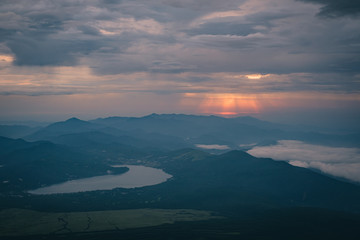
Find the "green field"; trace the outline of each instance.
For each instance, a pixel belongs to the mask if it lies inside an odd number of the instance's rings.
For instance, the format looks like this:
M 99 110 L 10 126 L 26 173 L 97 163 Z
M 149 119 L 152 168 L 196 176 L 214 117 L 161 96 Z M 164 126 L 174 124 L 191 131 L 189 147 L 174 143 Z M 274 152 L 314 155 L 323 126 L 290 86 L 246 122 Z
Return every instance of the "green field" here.
M 33 210 L 13 209 L 7 209 L 0 212 L 0 236 L 16 236 L 39 235 L 56 234 L 89 232 L 119 230 L 144 227 L 156 226 L 164 224 L 170 224 L 181 221 L 199 221 L 220 218 L 207 211 L 203 211 L 187 209 L 145 209 L 125 210 L 103 211 L 57 213 L 32 211 Z

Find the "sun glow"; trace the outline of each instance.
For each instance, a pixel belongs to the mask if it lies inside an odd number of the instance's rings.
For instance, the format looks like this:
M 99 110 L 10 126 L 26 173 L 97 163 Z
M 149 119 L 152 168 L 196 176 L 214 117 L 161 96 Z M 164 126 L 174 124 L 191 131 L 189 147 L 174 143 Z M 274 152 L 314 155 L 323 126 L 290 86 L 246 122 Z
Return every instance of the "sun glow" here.
M 14 57 L 10 55 L 0 55 L 0 62 L 9 62 L 10 63 L 14 61 Z
M 228 117 L 235 116 L 239 115 L 239 113 L 237 112 L 215 112 L 211 114 L 223 116 L 227 117 L 226 116 Z
M 224 116 L 235 116 L 243 114 L 248 114 L 259 113 L 260 107 L 256 98 L 252 96 L 247 96 L 236 94 L 209 94 L 211 95 L 206 95 L 200 104 L 200 111 L 205 114 L 212 114 Z
M 269 76 L 269 74 L 264 75 L 260 74 L 250 74 L 245 76 L 249 79 L 259 79 L 264 78 Z

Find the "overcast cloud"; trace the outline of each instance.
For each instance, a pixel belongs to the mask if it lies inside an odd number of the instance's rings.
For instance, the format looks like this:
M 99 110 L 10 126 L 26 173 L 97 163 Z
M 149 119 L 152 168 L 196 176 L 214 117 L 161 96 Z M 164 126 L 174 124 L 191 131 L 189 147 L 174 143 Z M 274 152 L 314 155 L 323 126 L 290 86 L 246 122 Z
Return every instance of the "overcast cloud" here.
M 340 0 L 342 1 L 336 0 L 298 0 L 300 1 L 312 3 L 317 3 L 321 5 L 320 12 L 317 14 L 320 16 L 333 18 L 340 17 L 348 16 L 352 16 L 357 17 L 360 13 L 360 2 L 355 0 Z
M 215 0 L 94 0 L 80 1 L 21 0 L 17 1 L 3 0 L 0 5 L 0 96 L 30 96 L 88 94 L 113 94 L 150 92 L 156 94 L 200 93 L 229 94 L 272 94 L 287 95 L 314 92 L 319 96 L 323 94 L 333 94 L 332 99 L 340 99 L 342 94 L 352 94 L 351 101 L 360 102 L 360 34 L 359 3 L 355 1 L 315 0 Z M 162 112 L 182 109 L 174 106 Z M 155 101 L 153 97 L 146 102 Z
M 340 18 L 344 15 L 353 15 L 359 10 L 356 1 L 325 1 L 304 1 L 282 0 L 260 1 L 256 0 L 242 1 L 173 1 L 169 0 L 135 1 L 33 1 L 3 1 L 0 7 L 0 23 L 1 41 L 15 57 L 14 65 L 27 66 L 72 66 L 84 63 L 93 68 L 97 74 L 110 74 L 141 71 L 180 72 L 188 71 L 205 72 L 250 72 L 273 73 L 316 72 L 345 72 L 350 74 L 359 73 L 359 44 L 360 36 L 358 32 L 359 23 L 357 19 Z M 339 18 L 330 20 L 315 17 L 317 11 L 334 13 Z M 320 4 L 307 4 L 303 2 L 311 2 Z M 167 62 L 173 63 L 168 65 L 160 64 Z

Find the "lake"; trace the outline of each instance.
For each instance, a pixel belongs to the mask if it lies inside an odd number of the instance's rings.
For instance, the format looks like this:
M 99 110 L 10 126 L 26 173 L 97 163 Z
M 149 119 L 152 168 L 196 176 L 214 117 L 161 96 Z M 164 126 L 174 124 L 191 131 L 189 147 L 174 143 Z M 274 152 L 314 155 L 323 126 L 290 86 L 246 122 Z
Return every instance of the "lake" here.
M 136 188 L 160 184 L 161 183 L 166 181 L 173 176 L 162 171 L 164 170 L 149 167 L 133 165 L 115 165 L 114 167 L 126 167 L 130 169 L 127 172 L 119 175 L 107 175 L 99 176 L 68 181 L 63 183 L 57 184 L 28 191 L 28 193 L 40 195 L 53 194 L 70 193 L 91 191 L 100 190 L 111 190 L 117 188 Z

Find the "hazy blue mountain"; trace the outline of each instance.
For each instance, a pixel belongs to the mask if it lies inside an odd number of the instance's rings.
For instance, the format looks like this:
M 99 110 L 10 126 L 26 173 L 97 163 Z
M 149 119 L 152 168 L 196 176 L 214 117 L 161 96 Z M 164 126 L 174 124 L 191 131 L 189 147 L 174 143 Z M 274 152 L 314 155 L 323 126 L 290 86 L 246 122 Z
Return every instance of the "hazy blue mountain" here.
M 291 127 L 291 126 L 264 121 L 248 116 L 232 118 L 225 118 L 211 115 L 211 116 L 190 115 L 182 114 L 157 114 L 153 113 L 153 114 L 138 118 L 134 117 L 117 117 L 101 118 L 93 120 L 91 122 L 103 124 L 119 128 L 123 126 L 129 126 L 134 127 L 137 125 L 142 128 L 145 125 L 147 125 L 147 130 L 152 131 L 156 130 L 165 131 L 160 125 L 164 123 L 170 124 L 168 123 L 172 122 L 172 126 L 182 127 L 181 124 L 192 124 L 197 126 L 201 126 L 199 130 L 207 127 L 220 127 L 218 126 L 226 124 L 230 126 L 229 127 L 238 125 L 243 126 L 249 126 L 264 129 L 272 129 L 285 130 Z M 166 131 L 174 132 L 179 132 L 174 129 L 171 131 L 171 130 L 167 129 Z M 207 132 L 208 131 L 214 130 L 210 128 L 207 128 Z M 168 125 L 162 127 L 168 128 Z
M 109 124 L 102 124 L 80 120 L 76 118 L 72 118 L 65 121 L 53 123 L 46 127 L 39 130 L 32 134 L 25 137 L 26 140 L 32 141 L 45 140 L 70 146 L 80 146 L 101 145 L 113 143 L 123 144 L 139 148 L 172 149 L 176 149 L 191 146 L 182 139 L 176 136 L 172 136 L 157 132 L 145 131 L 139 127 L 132 128 L 122 127 L 115 128 Z
M 95 131 L 87 132 L 61 135 L 50 139 L 50 141 L 54 143 L 68 146 L 77 151 L 85 152 L 93 157 L 102 161 L 101 159 L 107 159 L 110 161 L 121 159 L 134 158 L 141 158 L 145 155 L 144 151 L 150 152 L 159 151 L 158 145 L 153 143 L 153 142 L 124 135 L 120 136 L 116 136 L 109 134 L 101 132 Z
M 33 133 L 41 128 L 39 127 L 31 127 L 24 125 L 0 125 L 0 136 L 11 138 L 21 138 Z
M 213 116 L 199 116 L 179 114 L 153 114 L 139 118 L 129 117 L 121 117 L 99 118 L 90 122 L 100 124 L 126 131 L 142 131 L 146 133 L 154 133 L 177 137 L 189 144 L 223 144 L 227 145 L 236 150 L 240 145 L 287 139 L 292 140 L 298 140 L 327 145 L 348 146 L 358 146 L 360 143 L 360 134 L 355 134 L 339 135 L 329 134 L 299 130 L 297 126 L 292 126 L 273 123 L 262 121 L 252 117 L 224 118 Z
M 262 121 L 251 117 L 223 118 L 215 116 L 199 116 L 179 114 L 153 114 L 143 117 L 119 117 L 101 118 L 90 121 L 85 121 L 74 118 L 61 122 L 54 123 L 33 133 L 24 138 L 31 141 L 45 140 L 68 145 L 86 145 L 86 143 L 95 142 L 101 144 L 100 138 L 104 142 L 111 141 L 140 148 L 154 148 L 167 150 L 171 150 L 189 147 L 194 147 L 198 144 L 206 144 L 210 145 L 215 144 L 226 145 L 233 149 L 244 149 L 243 145 L 250 144 L 263 144 L 266 142 L 273 142 L 277 140 L 299 140 L 311 143 L 335 146 L 358 146 L 360 143 L 360 134 L 337 135 L 314 132 L 300 131 L 295 127 Z M 89 136 L 97 132 L 99 138 L 90 139 Z M 107 137 L 101 137 L 100 134 L 107 134 Z
M 75 118 L 74 118 L 67 119 L 69 120 L 54 123 L 47 126 L 30 135 L 25 137 L 26 140 L 48 140 L 54 137 L 60 136 L 60 135 L 76 133 L 92 131 L 96 129 L 98 129 L 102 127 L 92 123 Z
M 239 149 L 241 144 L 255 143 L 259 145 L 273 144 L 276 140 L 291 139 L 333 145 L 350 142 L 356 145 L 359 135 L 329 135 L 321 133 L 291 130 L 290 126 L 283 126 L 248 117 L 228 119 L 214 116 L 199 116 L 176 114 L 152 114 L 141 118 L 115 117 L 85 121 L 74 118 L 51 124 L 30 135 L 25 139 L 42 141 L 29 142 L 19 139 L 0 138 L 1 176 L 8 190 L 12 188 L 19 189 L 64 181 L 68 179 L 98 175 L 106 172 L 111 164 L 143 164 L 163 168 L 174 176 L 173 180 L 154 188 L 165 188 L 160 191 L 161 199 L 168 199 L 160 204 L 180 205 L 184 207 L 204 206 L 219 207 L 216 203 L 224 201 L 231 205 L 255 204 L 273 206 L 298 206 L 325 207 L 337 209 L 359 209 L 357 202 L 360 202 L 359 187 L 339 181 L 309 170 L 292 166 L 284 162 L 277 162 L 270 159 L 259 159 L 240 151 L 234 151 L 223 154 L 219 151 L 211 151 L 220 155 L 213 155 L 196 150 L 182 149 L 193 147 L 197 144 L 215 144 L 226 145 L 233 149 Z M 152 191 L 148 197 L 154 196 Z M 148 202 L 154 201 L 148 198 Z
M 0 135 L 0 155 L 2 155 L 13 152 L 13 151 L 21 149 L 28 148 L 41 144 L 41 142 L 37 142 L 31 143 L 27 142 L 22 139 L 13 139 L 5 137 L 1 137 Z
M 98 131 L 90 131 L 88 132 L 74 133 L 61 135 L 51 138 L 50 137 L 51 142 L 70 146 L 79 147 L 87 147 L 99 145 L 117 144 L 138 145 L 142 146 L 145 145 L 150 145 L 150 143 L 145 142 L 145 143 L 137 139 L 127 136 L 117 136 L 105 133 Z
M 16 140 L 0 137 L 0 180 L 1 184 L 0 187 L 3 192 L 4 190 L 11 191 L 39 187 L 44 184 L 58 183 L 66 180 L 92 176 L 106 174 L 109 167 L 105 159 L 99 160 L 89 154 L 71 149 L 67 147 L 54 144 L 50 142 L 43 141 L 39 142 L 27 142 L 20 139 Z
M 274 130 L 262 129 L 255 126 L 243 123 L 237 119 L 229 119 L 213 116 L 199 116 L 179 114 L 153 114 L 139 118 L 130 118 L 114 117 L 103 119 L 98 119 L 91 122 L 106 125 L 120 129 L 140 129 L 146 132 L 152 133 L 153 132 L 180 137 L 181 138 L 191 143 L 200 143 L 205 139 L 209 142 L 217 143 L 213 141 L 226 141 L 234 142 L 235 145 L 239 143 L 249 143 L 257 140 L 261 138 L 272 138 L 281 135 L 281 130 Z M 209 136 L 215 136 L 210 140 Z M 249 120 L 247 118 L 245 122 Z

